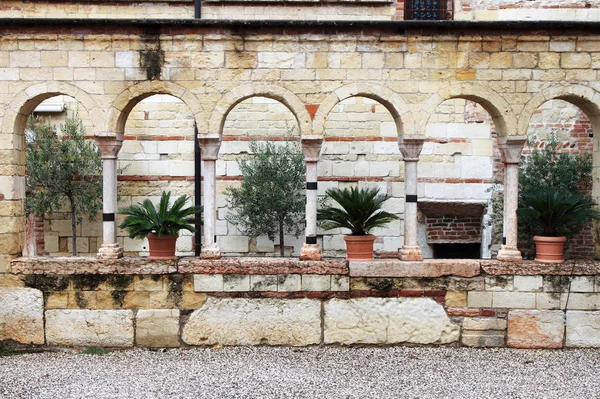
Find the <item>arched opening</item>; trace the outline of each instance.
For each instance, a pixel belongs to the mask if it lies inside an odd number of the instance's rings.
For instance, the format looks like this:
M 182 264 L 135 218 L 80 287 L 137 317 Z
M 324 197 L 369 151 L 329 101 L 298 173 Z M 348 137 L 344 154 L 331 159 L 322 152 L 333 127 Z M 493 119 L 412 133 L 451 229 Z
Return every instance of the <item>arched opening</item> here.
M 148 199 L 157 204 L 162 193 L 170 191 L 172 200 L 182 195 L 188 195 L 190 199 L 188 205 L 194 205 L 195 164 L 194 159 L 195 122 L 194 115 L 186 103 L 174 96 L 166 94 L 147 94 L 133 100 L 126 108 L 122 147 L 118 155 L 118 209 Z M 147 239 L 142 240 L 129 238 L 126 231 L 118 229 L 117 239 L 126 256 L 147 256 L 149 248 Z M 177 240 L 176 255 L 181 256 L 194 255 L 193 234 L 182 229 Z M 117 215 L 117 224 L 121 223 L 125 216 Z
M 323 199 L 327 188 L 341 188 L 350 186 L 367 187 L 378 187 L 382 193 L 389 194 L 392 198 L 385 203 L 384 209 L 402 218 L 404 211 L 404 189 L 403 164 L 398 145 L 398 129 L 397 124 L 389 110 L 378 101 L 364 96 L 354 96 L 345 99 L 336 104 L 327 115 L 323 128 L 324 139 L 321 152 L 321 159 L 318 166 L 318 196 Z M 403 230 L 401 220 L 395 220 L 385 227 L 376 229 L 372 232 L 377 237 L 373 248 L 377 256 L 397 257 L 398 250 L 402 243 Z M 346 255 L 346 247 L 342 236 L 349 232 L 338 229 L 327 231 L 319 230 L 318 235 L 322 241 L 323 255 L 341 257 Z
M 290 224 L 283 237 L 284 247 L 282 251 L 278 232 L 270 238 L 266 235 L 251 236 L 240 218 L 236 218 L 237 211 L 232 208 L 231 194 L 227 188 L 241 188 L 243 178 L 239 162 L 256 154 L 251 151 L 269 144 L 277 147 L 288 146 L 294 151 L 301 154 L 300 137 L 300 127 L 296 116 L 288 107 L 278 100 L 262 96 L 252 96 L 236 103 L 224 117 L 222 133 L 222 140 L 216 165 L 216 203 L 217 213 L 216 230 L 217 242 L 222 254 L 232 256 L 275 256 L 283 252 L 285 256 L 298 256 L 303 244 L 304 211 L 292 219 L 296 220 Z M 304 191 L 295 195 L 303 202 Z M 268 209 L 270 204 L 264 203 L 261 208 Z
M 57 95 L 41 94 L 27 102 L 17 122 L 16 131 L 25 149 L 23 161 L 26 167 L 26 196 L 25 203 L 26 217 L 23 256 L 45 255 L 60 256 L 75 254 L 79 256 L 95 256 L 99 244 L 95 236 L 95 226 L 101 214 L 102 198 L 101 163 L 97 149 L 93 144 L 87 152 L 84 147 L 63 145 L 65 140 L 74 139 L 78 136 L 89 144 L 93 139 L 96 129 L 88 111 L 77 99 L 63 94 Z M 46 162 L 46 158 L 57 162 Z M 42 137 L 46 137 L 42 144 Z
M 494 183 L 501 184 L 504 166 L 498 149 L 496 128 L 493 119 L 483 106 L 471 99 L 459 98 L 451 98 L 440 103 L 431 115 L 425 128 L 425 141 L 419 162 L 419 212 L 418 239 L 424 258 L 488 258 L 500 248 L 502 232 L 493 229 L 494 220 L 502 220 L 502 209 L 494 217 L 493 212 L 491 187 Z

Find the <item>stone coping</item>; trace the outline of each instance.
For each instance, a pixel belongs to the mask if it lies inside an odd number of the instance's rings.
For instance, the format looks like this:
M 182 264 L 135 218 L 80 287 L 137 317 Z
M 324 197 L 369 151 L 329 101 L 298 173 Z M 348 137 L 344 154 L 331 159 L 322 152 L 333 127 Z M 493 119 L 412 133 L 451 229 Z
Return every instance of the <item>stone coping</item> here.
M 347 262 L 343 259 L 338 259 L 332 258 L 320 261 L 303 261 L 296 258 L 256 257 L 226 257 L 216 260 L 206 260 L 191 257 L 180 259 L 179 266 L 179 273 L 208 274 L 267 274 L 271 275 L 282 274 L 333 274 L 344 275 L 348 274 L 348 269 Z
M 151 260 L 140 257 L 127 257 L 119 259 L 101 259 L 90 257 L 21 257 L 10 261 L 10 271 L 14 274 L 167 274 L 175 273 L 194 274 L 281 275 L 293 274 L 346 275 L 353 277 L 397 277 L 432 278 L 444 276 L 473 277 L 483 273 L 491 275 L 600 275 L 600 261 L 590 260 L 574 260 L 559 264 L 549 264 L 532 261 L 524 261 L 520 263 L 503 262 L 494 260 L 456 259 L 427 259 L 421 262 L 405 261 L 390 259 L 375 259 L 371 261 L 347 261 L 341 258 L 331 258 L 320 261 L 302 261 L 296 258 L 260 257 L 226 257 L 214 260 L 206 260 L 193 257 L 184 257 L 177 260 Z
M 479 275 L 481 271 L 480 260 L 428 259 L 420 262 L 416 261 L 383 260 L 367 261 L 362 262 L 354 261 L 349 262 L 349 272 L 350 276 L 363 277 L 438 277 L 451 275 L 463 277 L 473 277 Z
M 479 260 L 482 271 L 491 275 L 595 275 L 600 274 L 600 261 L 592 260 L 572 260 L 557 264 L 543 263 L 532 261 L 524 261 L 520 263 L 502 262 L 494 260 Z

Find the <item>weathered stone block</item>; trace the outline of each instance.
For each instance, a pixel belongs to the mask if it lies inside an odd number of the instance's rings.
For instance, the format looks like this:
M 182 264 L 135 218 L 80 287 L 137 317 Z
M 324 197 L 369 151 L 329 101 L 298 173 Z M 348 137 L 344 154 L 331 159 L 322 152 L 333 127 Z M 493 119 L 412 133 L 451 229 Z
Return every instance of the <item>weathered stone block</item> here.
M 561 348 L 564 335 L 564 313 L 561 311 L 545 310 L 514 310 L 509 312 L 508 317 L 508 327 L 507 346 L 517 348 Z
M 505 336 L 504 332 L 496 331 L 463 330 L 461 341 L 464 346 L 471 347 L 503 347 L 505 343 Z
M 600 311 L 568 311 L 566 317 L 567 322 L 566 331 L 566 347 L 600 347 Z
M 192 313 L 182 331 L 182 340 L 189 345 L 260 345 L 258 344 L 300 346 L 318 344 L 321 340 L 321 301 L 305 299 L 292 300 L 272 299 L 252 299 L 208 298 L 207 302 L 199 309 Z
M 543 281 L 542 276 L 514 276 L 514 288 L 516 291 L 535 292 L 541 292 L 543 287 Z
M 223 275 L 219 274 L 205 274 L 201 275 L 194 275 L 194 290 L 198 292 L 218 292 L 223 291 L 224 286 L 223 283 Z
M 180 313 L 178 309 L 153 309 L 151 310 L 138 310 L 136 318 L 136 345 L 143 347 L 179 347 L 179 319 Z
M 492 307 L 492 293 L 488 292 L 483 292 L 474 291 L 468 292 L 467 301 L 467 307 Z
M 46 337 L 48 345 L 79 346 L 127 347 L 133 346 L 134 337 L 133 314 L 132 310 L 49 310 L 45 312 L 46 320 Z
M 356 344 L 392 344 L 399 343 L 442 344 L 456 342 L 459 336 L 459 327 L 451 322 L 441 305 L 429 298 L 362 298 L 348 300 L 332 299 L 325 304 L 325 326 L 324 337 L 326 345 L 335 343 L 347 345 Z
M 10 339 L 25 344 L 44 344 L 43 297 L 41 291 L 29 288 L 0 288 L 0 341 Z
M 476 318 L 465 318 L 463 322 L 463 329 L 480 331 L 487 330 L 505 330 L 507 326 L 507 320 L 490 317 L 478 317 Z

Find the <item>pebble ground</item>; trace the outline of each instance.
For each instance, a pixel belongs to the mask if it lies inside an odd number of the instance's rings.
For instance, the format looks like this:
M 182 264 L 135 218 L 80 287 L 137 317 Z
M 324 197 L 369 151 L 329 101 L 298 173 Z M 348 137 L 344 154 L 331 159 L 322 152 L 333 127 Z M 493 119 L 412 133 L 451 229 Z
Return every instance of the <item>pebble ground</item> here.
M 600 398 L 600 350 L 534 351 L 530 350 L 444 348 L 355 348 L 321 347 L 302 348 L 244 347 L 216 349 L 178 349 L 154 351 L 138 349 L 112 352 L 102 355 L 91 355 L 73 351 L 34 353 L 0 357 L 0 397 L 9 399 L 26 398 L 308 398 L 532 398 Z

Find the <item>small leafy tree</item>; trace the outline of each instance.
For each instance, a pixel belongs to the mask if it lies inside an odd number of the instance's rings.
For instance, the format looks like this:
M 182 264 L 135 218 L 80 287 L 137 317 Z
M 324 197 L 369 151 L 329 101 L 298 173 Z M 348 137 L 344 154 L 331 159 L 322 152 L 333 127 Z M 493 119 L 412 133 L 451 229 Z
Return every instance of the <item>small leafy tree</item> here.
M 252 237 L 265 235 L 274 241 L 276 235 L 279 235 L 280 255 L 284 257 L 284 236 L 287 232 L 297 237 L 302 231 L 301 227 L 304 220 L 305 202 L 303 179 L 306 172 L 303 154 L 298 144 L 287 142 L 275 144 L 271 142 L 261 143 L 250 141 L 250 150 L 253 155 L 239 159 L 238 162 L 243 178 L 240 188 L 229 187 L 226 192 L 229 196 L 229 204 L 233 211 L 225 218 L 231 223 L 237 226 L 243 233 Z
M 26 213 L 39 216 L 50 215 L 60 208 L 62 202 L 66 200 L 70 209 L 73 248 L 72 255 L 77 256 L 77 241 L 76 226 L 82 223 L 85 214 L 92 222 L 102 207 L 102 165 L 99 151 L 92 140 L 86 140 L 86 130 L 81 120 L 76 116 L 68 117 L 60 127 L 61 136 L 57 133 L 57 129 L 46 120 L 30 117 L 28 124 L 29 130 L 34 132 L 27 141 L 26 158 L 27 177 L 26 182 Z

